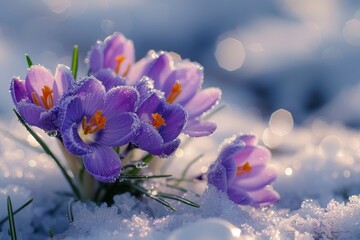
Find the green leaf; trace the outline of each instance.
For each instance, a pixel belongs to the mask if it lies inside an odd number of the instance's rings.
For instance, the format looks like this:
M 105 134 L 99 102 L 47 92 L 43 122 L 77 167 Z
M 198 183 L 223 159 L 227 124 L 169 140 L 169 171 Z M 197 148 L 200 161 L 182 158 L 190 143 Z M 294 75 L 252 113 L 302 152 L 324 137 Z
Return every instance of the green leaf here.
M 15 215 L 31 203 L 32 203 L 33 199 L 30 199 L 30 200 L 23 204 L 23 205 L 13 212 L 13 215 Z M 0 226 L 4 223 L 10 218 L 8 216 L 6 217 L 0 221 Z
M 78 67 L 78 45 L 74 45 L 73 51 L 72 58 L 71 70 L 75 80 L 76 80 L 77 73 Z
M 159 191 L 158 196 L 165 198 L 167 198 L 171 199 L 176 200 L 185 204 L 189 205 L 193 207 L 199 208 L 201 206 L 196 203 L 192 201 L 181 196 L 176 195 L 172 194 L 165 193 L 161 192 L 160 193 Z
M 10 235 L 12 240 L 16 240 L 17 238 L 16 234 L 16 230 L 14 218 L 14 213 L 12 207 L 11 199 L 9 195 L 7 198 L 7 207 L 9 222 L 9 227 Z
M 145 164 L 149 163 L 153 158 L 154 157 L 150 154 L 147 155 L 140 160 L 141 161 Z M 140 168 L 135 168 L 131 170 L 131 172 L 130 170 L 128 174 L 131 175 L 135 175 L 142 169 Z
M 54 160 L 56 164 L 60 169 L 60 170 L 65 178 L 69 184 L 73 192 L 78 199 L 82 198 L 81 197 L 80 193 L 77 187 L 72 180 L 72 179 L 68 174 L 65 169 L 57 158 L 52 152 L 43 140 L 28 126 L 24 120 L 20 115 L 14 108 L 13 110 L 21 123 L 24 125 L 27 130 L 41 146 L 45 152 L 47 154 Z
M 25 55 L 29 69 L 33 64 L 28 54 L 25 54 Z
M 145 194 L 148 197 L 158 202 L 167 207 L 173 211 L 176 211 L 176 209 L 170 205 L 170 203 L 163 199 L 164 198 L 159 197 L 155 194 L 151 194 L 148 190 L 144 188 L 139 185 L 135 184 L 132 185 L 133 188 L 141 193 Z
M 52 231 L 49 229 L 48 231 L 50 239 L 53 239 L 54 235 Z
M 171 175 L 134 175 L 136 176 L 130 175 L 124 175 L 126 176 L 121 176 L 117 179 L 120 181 L 125 180 L 139 180 L 144 179 L 161 178 L 167 178 L 173 176 Z

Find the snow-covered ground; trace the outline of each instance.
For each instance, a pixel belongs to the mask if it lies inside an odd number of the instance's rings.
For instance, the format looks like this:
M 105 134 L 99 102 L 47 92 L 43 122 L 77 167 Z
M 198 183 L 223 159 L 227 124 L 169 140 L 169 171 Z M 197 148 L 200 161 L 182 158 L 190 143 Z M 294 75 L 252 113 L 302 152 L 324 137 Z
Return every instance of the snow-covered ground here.
M 254 133 L 272 150 L 273 156 L 271 163 L 277 170 L 278 177 L 273 186 L 281 195 L 280 201 L 272 207 L 261 209 L 234 205 L 225 195 L 214 188 L 206 186 L 202 183 L 189 183 L 186 187 L 200 194 L 200 197 L 188 191 L 185 196 L 202 205 L 198 209 L 176 202 L 172 202 L 177 211 L 173 212 L 156 202 L 149 199 L 138 199 L 128 194 L 116 195 L 114 205 L 109 207 L 105 204 L 98 206 L 90 202 L 75 202 L 63 193 L 69 190 L 67 184 L 51 159 L 41 152 L 38 146 L 17 121 L 13 120 L 9 123 L 1 123 L 1 129 L 6 132 L 1 133 L 0 190 L 0 220 L 7 215 L 6 198 L 10 194 L 15 209 L 33 197 L 34 202 L 15 216 L 19 238 L 24 239 L 43 239 L 49 237 L 48 231 L 54 232 L 54 239 L 189 239 L 189 234 L 195 239 L 267 239 L 271 237 L 282 239 L 358 239 L 360 235 L 359 227 L 360 207 L 360 132 L 337 124 L 330 124 L 320 119 L 311 120 L 308 124 L 301 127 L 293 127 L 291 116 L 284 110 L 275 112 L 269 122 L 263 122 L 255 114 L 238 110 L 229 104 L 211 119 L 219 123 L 219 130 L 212 136 L 201 139 L 196 139 L 182 147 L 173 157 L 162 171 L 176 176 L 196 154 L 204 153 L 204 157 L 190 168 L 189 176 L 195 176 L 203 171 L 215 160 L 221 141 L 235 133 L 241 132 Z M 61 157 L 53 138 L 43 135 L 54 151 Z M 18 129 L 10 132 L 24 140 L 25 144 L 15 140 L 7 133 L 8 129 Z M 0 234 L 5 240 L 7 236 L 8 223 L 4 223 Z M 70 224 L 68 208 L 70 204 L 74 220 Z

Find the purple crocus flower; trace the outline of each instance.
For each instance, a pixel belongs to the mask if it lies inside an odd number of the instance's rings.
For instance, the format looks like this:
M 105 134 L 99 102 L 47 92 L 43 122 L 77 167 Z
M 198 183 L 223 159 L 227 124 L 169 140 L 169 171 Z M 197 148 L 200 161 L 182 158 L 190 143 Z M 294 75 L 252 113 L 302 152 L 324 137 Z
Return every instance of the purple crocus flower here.
M 208 176 L 208 182 L 227 194 L 231 200 L 238 204 L 247 205 L 251 205 L 256 207 L 269 205 L 275 202 L 279 199 L 279 194 L 268 186 L 270 184 L 275 180 L 276 174 L 274 170 L 266 166 L 266 164 L 271 157 L 270 151 L 264 147 L 258 146 L 256 137 L 249 135 L 240 135 L 223 147 L 216 161 L 211 167 Z
M 46 131 L 55 130 L 56 128 L 55 122 L 58 105 L 62 96 L 71 88 L 75 81 L 70 69 L 64 65 L 57 65 L 54 77 L 50 71 L 43 66 L 39 65 L 35 65 L 29 68 L 26 78 L 22 80 L 18 77 L 14 77 L 11 82 L 10 89 L 13 101 L 18 111 L 25 121 L 30 125 L 36 126 Z
M 96 179 L 103 182 L 108 182 L 113 180 L 119 175 L 121 164 L 119 156 L 113 149 L 114 146 L 121 146 L 134 140 L 139 123 L 139 120 L 133 112 L 138 98 L 138 93 L 133 87 L 116 87 L 107 92 L 101 82 L 91 76 L 81 81 L 78 86 L 75 86 L 72 96 L 67 96 L 59 113 L 59 118 L 62 124 L 60 130 L 64 146 L 71 153 L 82 157 L 84 165 L 88 172 Z
M 102 81 L 106 88 L 109 89 L 113 85 L 124 85 L 125 83 L 124 77 L 126 77 L 131 67 L 134 63 L 135 56 L 133 42 L 129 40 L 123 35 L 119 33 L 115 33 L 104 40 L 104 42 L 98 41 L 91 49 L 88 55 L 87 61 L 88 59 L 89 70 L 98 80 Z
M 139 133 L 134 142 L 135 145 L 142 149 L 147 151 L 152 154 L 160 156 L 167 156 L 172 154 L 176 150 L 180 143 L 178 136 L 182 131 L 186 122 L 187 115 L 183 108 L 177 104 L 168 104 L 162 93 L 152 88 L 151 80 L 145 78 L 136 86 L 140 94 L 140 102 L 136 112 L 141 121 L 141 125 L 139 131 Z
M 216 124 L 201 119 L 201 116 L 213 107 L 219 100 L 221 96 L 221 90 L 217 88 L 209 88 L 201 90 L 203 82 L 203 68 L 199 64 L 185 60 L 178 59 L 172 54 L 165 52 L 161 52 L 157 53 L 150 51 L 147 56 L 136 63 L 130 70 L 128 75 L 127 84 L 131 85 L 134 84 L 144 76 L 151 78 L 154 82 L 155 88 L 163 92 L 168 103 L 173 104 L 179 104 L 183 106 L 188 115 L 188 120 L 183 132 L 193 137 L 198 137 L 210 135 L 216 128 Z

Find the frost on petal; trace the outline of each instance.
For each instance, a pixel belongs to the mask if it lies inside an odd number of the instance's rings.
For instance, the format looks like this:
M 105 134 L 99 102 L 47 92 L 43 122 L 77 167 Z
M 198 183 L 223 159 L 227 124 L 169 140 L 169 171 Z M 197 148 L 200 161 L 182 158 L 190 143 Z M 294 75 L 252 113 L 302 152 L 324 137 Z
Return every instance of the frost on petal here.
M 49 70 L 44 67 L 40 65 L 33 65 L 29 70 L 26 77 L 25 82 L 26 88 L 28 93 L 30 94 L 34 92 L 38 98 L 39 99 L 41 98 L 38 96 L 42 96 L 42 89 L 45 85 L 53 89 L 54 83 L 54 78 Z
M 29 101 L 29 95 L 26 89 L 25 83 L 26 82 L 17 77 L 14 77 L 11 82 L 10 87 L 10 91 L 13 101 L 15 105 L 22 100 Z
M 216 129 L 216 124 L 212 122 L 202 120 L 198 120 L 194 119 L 193 120 L 189 120 L 186 125 L 183 132 L 191 137 L 200 137 L 207 136 L 213 133 Z
M 75 123 L 79 123 L 81 122 L 83 117 L 84 117 L 84 112 L 81 99 L 74 97 L 76 98 L 68 99 L 68 100 L 62 107 L 59 111 L 59 115 L 58 117 L 59 119 L 60 129 L 64 131 L 72 126 L 75 121 Z
M 120 112 L 133 112 L 139 97 L 138 93 L 134 88 L 128 87 L 117 87 L 112 89 L 107 93 L 104 106 L 104 112 L 108 112 L 110 113 L 115 111 Z
M 211 108 L 217 103 L 221 96 L 221 90 L 217 88 L 208 88 L 203 90 L 202 90 L 195 95 L 184 107 L 188 113 L 189 115 L 189 119 L 193 119 L 201 115 L 206 112 Z
M 121 162 L 119 157 L 114 150 L 110 147 L 103 147 L 97 146 L 92 149 L 92 152 L 84 156 L 83 157 L 83 162 L 86 169 L 93 177 L 99 181 L 104 182 L 108 182 L 112 181 L 117 178 L 120 172 L 121 166 Z
M 42 113 L 45 113 L 46 111 L 45 109 L 39 106 L 37 106 L 34 104 L 23 101 L 22 101 L 17 105 L 17 109 L 22 117 L 29 125 L 36 126 L 40 128 L 41 128 L 39 121 Z
M 121 146 L 133 141 L 137 132 L 138 127 L 140 124 L 139 120 L 134 113 L 126 112 L 127 113 L 119 112 L 113 112 L 110 116 L 106 115 L 107 119 L 105 128 L 101 130 L 101 134 L 98 140 L 97 139 L 98 143 L 103 145 L 110 146 Z
M 57 101 L 58 102 L 61 97 L 68 89 L 72 87 L 72 86 L 75 82 L 75 80 L 70 69 L 66 66 L 62 64 L 58 65 L 56 69 L 54 78 L 55 80 L 54 89 L 53 87 L 54 93 L 53 97 L 56 104 Z
M 92 77 L 88 77 L 88 78 L 83 79 L 80 85 L 76 90 L 74 95 L 75 95 L 80 98 L 81 98 L 84 111 L 87 117 L 91 117 L 95 112 L 101 109 L 103 109 L 105 96 L 106 93 L 105 88 L 100 81 Z
M 227 192 L 228 188 L 227 174 L 226 170 L 224 166 L 220 164 L 216 164 L 212 166 L 208 175 L 208 183 L 212 184 L 220 190 L 224 192 Z

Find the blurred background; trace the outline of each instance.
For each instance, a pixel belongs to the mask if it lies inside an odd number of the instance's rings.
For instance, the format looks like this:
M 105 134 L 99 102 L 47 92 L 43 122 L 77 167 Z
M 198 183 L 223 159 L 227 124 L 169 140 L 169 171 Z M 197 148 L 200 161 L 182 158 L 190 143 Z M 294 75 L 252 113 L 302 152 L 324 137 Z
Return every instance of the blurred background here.
M 360 127 L 360 87 L 359 83 L 360 65 L 360 2 L 353 0 L 226 0 L 222 1 L 208 0 L 197 1 L 185 0 L 180 1 L 170 0 L 105 0 L 101 1 L 69 0 L 14 0 L 0 8 L 0 35 L 1 119 L 5 121 L 13 116 L 11 99 L 8 93 L 8 85 L 14 74 L 25 78 L 27 65 L 24 56 L 25 52 L 30 55 L 34 63 L 41 63 L 53 71 L 58 63 L 70 64 L 73 44 L 78 44 L 80 48 L 80 59 L 83 60 L 91 46 L 97 39 L 102 40 L 115 31 L 121 32 L 134 41 L 137 59 L 143 57 L 149 49 L 172 51 L 203 65 L 205 69 L 205 86 L 220 86 L 223 90 L 223 101 L 231 106 L 268 121 L 274 112 L 280 113 L 280 120 L 284 118 L 287 123 L 303 124 L 316 116 L 331 122 L 338 121 L 352 127 Z M 87 72 L 85 64 L 81 61 L 78 76 Z

